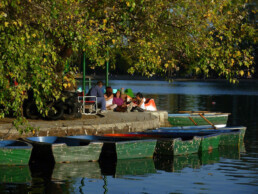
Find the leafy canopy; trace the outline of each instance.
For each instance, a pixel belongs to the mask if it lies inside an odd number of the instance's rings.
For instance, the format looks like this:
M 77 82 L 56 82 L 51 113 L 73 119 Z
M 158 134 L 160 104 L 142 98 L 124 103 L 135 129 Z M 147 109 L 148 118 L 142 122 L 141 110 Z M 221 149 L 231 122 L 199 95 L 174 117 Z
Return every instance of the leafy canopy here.
M 0 118 L 13 111 L 16 117 L 22 116 L 22 102 L 28 97 L 25 91 L 33 90 L 34 98 L 41 113 L 46 115 L 49 109 L 47 102 L 60 98 L 60 93 L 69 81 L 74 82 L 73 75 L 74 69 L 70 69 L 70 76 L 66 76 L 63 72 L 66 63 L 72 53 L 86 52 L 87 57 L 92 61 L 91 68 L 98 66 L 104 67 L 106 61 L 114 57 L 117 50 L 122 50 L 133 62 L 128 73 L 140 72 L 144 75 L 149 76 L 155 75 L 157 72 L 165 74 L 168 70 L 176 71 L 180 68 L 192 73 L 201 73 L 207 76 L 211 73 L 225 77 L 234 83 L 237 77 L 248 76 L 254 72 L 252 50 L 249 44 L 257 41 L 256 30 L 246 22 L 247 14 L 244 0 L 128 0 L 43 0 L 0 0 L 0 90 Z M 16 87 L 12 84 L 13 80 L 19 83 Z

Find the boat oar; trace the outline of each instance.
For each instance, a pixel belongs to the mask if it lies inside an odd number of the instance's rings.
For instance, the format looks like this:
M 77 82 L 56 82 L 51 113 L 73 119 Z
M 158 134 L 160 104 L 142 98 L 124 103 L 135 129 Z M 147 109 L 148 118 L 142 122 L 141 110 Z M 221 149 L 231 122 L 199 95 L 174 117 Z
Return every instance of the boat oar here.
M 197 126 L 198 124 L 190 117 L 188 117 L 194 124 L 195 125 Z
M 217 129 L 214 124 L 210 122 L 207 118 L 205 118 L 203 114 L 199 113 L 200 116 L 208 123 L 215 129 Z

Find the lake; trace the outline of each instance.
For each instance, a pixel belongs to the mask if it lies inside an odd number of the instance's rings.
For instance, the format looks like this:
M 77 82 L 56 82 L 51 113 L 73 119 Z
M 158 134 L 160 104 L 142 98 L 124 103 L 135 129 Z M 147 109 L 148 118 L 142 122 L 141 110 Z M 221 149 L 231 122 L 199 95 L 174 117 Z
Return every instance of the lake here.
M 184 156 L 177 156 L 172 158 L 160 157 L 132 160 L 119 160 L 115 163 L 111 161 L 101 165 L 97 162 L 91 162 L 60 164 L 54 166 L 39 166 L 32 169 L 28 166 L 0 166 L 0 193 L 228 193 L 258 193 L 258 82 L 253 82 L 249 81 L 241 82 L 237 85 L 232 85 L 224 81 L 197 81 L 193 82 L 181 81 L 175 81 L 171 83 L 164 81 L 111 80 L 110 85 L 114 88 L 130 88 L 135 92 L 142 92 L 145 97 L 150 97 L 154 99 L 159 110 L 166 110 L 170 113 L 175 113 L 178 111 L 211 111 L 232 113 L 229 118 L 228 125 L 233 126 L 246 126 L 247 129 L 243 147 L 223 147 L 223 149 L 215 150 L 210 153 L 203 152 L 201 155 L 195 154 Z

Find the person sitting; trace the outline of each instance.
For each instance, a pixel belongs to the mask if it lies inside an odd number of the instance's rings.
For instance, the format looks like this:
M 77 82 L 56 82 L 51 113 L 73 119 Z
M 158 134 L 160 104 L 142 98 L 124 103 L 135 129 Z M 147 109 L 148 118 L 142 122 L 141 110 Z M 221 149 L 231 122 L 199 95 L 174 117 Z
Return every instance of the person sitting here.
M 134 112 L 138 111 L 139 112 L 144 112 L 145 108 L 145 103 L 146 99 L 143 97 L 142 93 L 138 92 L 136 95 L 136 103 L 134 103 L 132 110 Z
M 127 104 L 126 100 L 122 98 L 121 92 L 122 91 L 118 90 L 115 95 L 113 99 L 113 104 L 118 106 L 114 109 L 114 111 L 121 112 L 127 112 L 125 111 L 129 112 L 131 110 L 131 106 Z
M 112 110 L 116 107 L 112 106 L 113 104 L 113 97 L 114 97 L 113 93 L 113 89 L 111 87 L 107 87 L 106 89 L 106 93 L 104 95 L 106 102 L 106 109 L 111 110 Z
M 101 107 L 101 111 L 99 112 L 104 113 L 106 112 L 106 101 L 104 97 L 104 95 L 101 88 L 103 87 L 103 83 L 102 81 L 98 81 L 96 85 L 91 88 L 88 93 L 87 96 L 96 96 L 97 98 L 97 102 L 100 107 Z M 91 102 L 92 101 L 96 100 L 94 98 L 90 98 Z

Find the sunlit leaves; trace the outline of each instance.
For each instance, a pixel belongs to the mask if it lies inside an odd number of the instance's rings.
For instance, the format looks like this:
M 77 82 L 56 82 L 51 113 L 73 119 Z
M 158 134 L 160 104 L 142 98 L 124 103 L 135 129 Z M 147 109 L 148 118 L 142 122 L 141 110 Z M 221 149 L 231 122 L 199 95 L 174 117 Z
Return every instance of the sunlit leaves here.
M 139 72 L 148 76 L 152 76 L 158 73 L 165 76 L 169 73 L 186 72 L 192 74 L 200 73 L 206 76 L 211 74 L 225 77 L 233 82 L 239 77 L 250 76 L 254 72 L 252 52 L 249 43 L 255 42 L 256 30 L 246 22 L 247 13 L 243 6 L 245 2 L 241 0 L 203 0 L 182 0 L 178 1 L 170 0 L 121 0 L 115 1 L 111 0 L 101 1 L 51 0 L 17 1 L 1 0 L 0 5 L 0 40 L 1 46 L 0 51 L 1 55 L 0 62 L 0 89 L 3 91 L 0 96 L 0 104 L 7 104 L 7 108 L 18 110 L 26 96 L 21 94 L 22 90 L 33 89 L 35 98 L 39 109 L 47 109 L 47 101 L 60 98 L 60 90 L 69 87 L 69 82 L 73 82 L 73 75 L 67 81 L 63 78 L 65 65 L 71 58 L 72 52 L 80 58 L 81 50 L 86 53 L 90 68 L 105 67 L 105 63 L 109 60 L 112 67 L 114 67 L 117 52 L 123 53 L 130 63 L 129 73 Z M 19 84 L 17 91 L 10 83 L 10 79 L 16 80 Z M 13 97 L 17 94 L 18 98 Z

